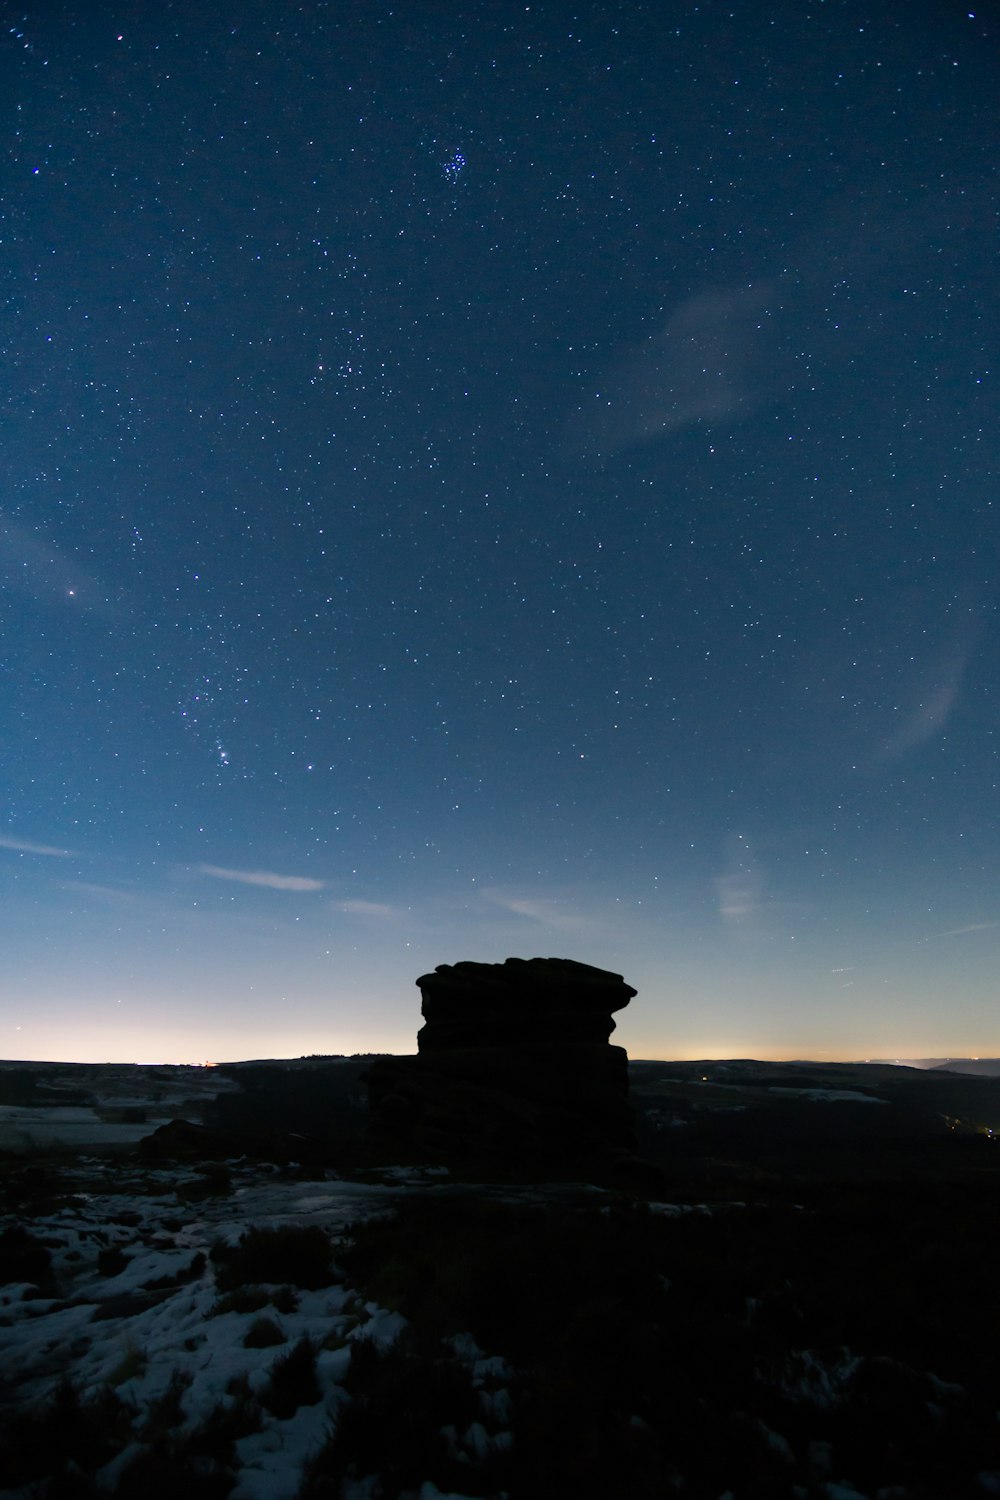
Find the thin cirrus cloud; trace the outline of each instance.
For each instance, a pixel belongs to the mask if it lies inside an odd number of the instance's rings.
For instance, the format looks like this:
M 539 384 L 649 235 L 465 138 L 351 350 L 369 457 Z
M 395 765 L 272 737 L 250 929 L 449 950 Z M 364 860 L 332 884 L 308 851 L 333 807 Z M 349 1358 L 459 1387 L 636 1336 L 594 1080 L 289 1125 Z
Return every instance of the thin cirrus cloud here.
M 386 919 L 395 917 L 397 913 L 396 909 L 389 905 L 360 899 L 348 899 L 334 903 L 337 910 L 346 914 Z
M 93 882 L 77 880 L 67 880 L 62 884 L 65 890 L 115 904 L 136 905 L 143 899 L 137 892 Z
M 944 938 L 991 930 L 1000 927 L 1000 921 L 989 921 L 969 924 L 940 933 L 934 934 L 934 938 Z
M 762 908 L 762 880 L 755 870 L 736 870 L 718 877 L 715 882 L 720 916 L 728 923 L 742 924 L 759 915 Z
M 775 288 L 767 284 L 706 289 L 677 304 L 660 331 L 644 342 L 625 351 L 599 382 L 602 390 L 570 421 L 568 435 L 571 449 L 579 453 L 617 450 L 700 424 L 732 423 L 749 414 L 773 394 L 773 381 L 767 372 L 768 306 Z
M 202 864 L 197 867 L 201 874 L 214 878 L 252 886 L 284 891 L 301 892 L 315 892 L 325 888 L 327 882 L 313 878 L 280 874 L 268 871 L 247 871 Z
M 974 595 L 964 601 L 963 617 L 936 650 L 917 664 L 917 674 L 911 677 L 902 694 L 899 721 L 890 734 L 884 737 L 875 754 L 875 765 L 897 762 L 929 741 L 943 735 L 960 700 L 966 675 L 985 627 L 981 600 Z M 906 638 L 900 642 L 904 653 L 913 657 L 912 646 Z
M 952 676 L 929 687 L 926 695 L 906 717 L 900 728 L 884 742 L 880 749 L 880 760 L 892 762 L 897 761 L 935 736 L 943 733 L 959 695 L 963 666 L 958 666 Z
M 58 547 L 32 530 L 0 514 L 0 572 L 5 584 L 30 597 L 37 603 L 47 606 L 69 607 L 109 618 L 117 612 L 108 600 L 108 591 L 99 579 L 84 569 L 71 551 Z
M 45 844 L 31 840 L 19 839 L 6 836 L 0 836 L 0 847 L 16 852 L 61 858 L 70 858 L 75 857 L 73 851 L 58 847 Z
M 567 910 L 550 898 L 541 897 L 525 898 L 512 896 L 500 890 L 494 888 L 483 891 L 484 896 L 493 904 L 513 914 L 550 928 L 561 930 L 575 930 L 588 924 L 588 919 L 581 915 Z
M 729 925 L 744 926 L 758 918 L 765 906 L 764 878 L 745 838 L 738 834 L 730 843 L 727 867 L 714 881 L 720 917 Z

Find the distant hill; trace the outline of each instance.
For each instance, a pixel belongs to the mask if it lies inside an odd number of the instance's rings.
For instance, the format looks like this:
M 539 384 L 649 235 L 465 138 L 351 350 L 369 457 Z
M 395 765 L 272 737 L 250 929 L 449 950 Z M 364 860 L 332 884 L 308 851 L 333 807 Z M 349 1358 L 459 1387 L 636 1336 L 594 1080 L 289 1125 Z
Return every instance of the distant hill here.
M 1000 1077 L 1000 1058 L 964 1058 L 960 1059 L 949 1059 L 942 1063 L 934 1062 L 933 1071 L 946 1071 L 984 1077 Z
M 983 1077 L 1000 1077 L 1000 1058 L 969 1057 L 963 1058 L 952 1058 L 932 1057 L 922 1058 L 866 1059 L 873 1064 L 889 1064 L 914 1068 L 926 1071 L 945 1071 Z

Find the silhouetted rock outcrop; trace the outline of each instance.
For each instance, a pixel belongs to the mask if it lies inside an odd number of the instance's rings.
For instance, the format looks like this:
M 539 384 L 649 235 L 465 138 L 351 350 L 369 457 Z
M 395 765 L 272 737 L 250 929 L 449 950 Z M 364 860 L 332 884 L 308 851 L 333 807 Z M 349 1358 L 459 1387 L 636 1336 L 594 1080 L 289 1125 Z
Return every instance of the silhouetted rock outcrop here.
M 489 1159 L 515 1165 L 596 1158 L 616 1151 L 627 1157 L 634 1142 L 628 1102 L 627 1053 L 608 1042 L 616 1013 L 637 993 L 619 975 L 570 960 L 553 958 L 510 959 L 501 964 L 466 962 L 442 966 L 418 979 L 425 1023 L 418 1035 L 418 1056 L 381 1058 L 368 1073 L 373 1133 L 389 1149 L 450 1159 Z

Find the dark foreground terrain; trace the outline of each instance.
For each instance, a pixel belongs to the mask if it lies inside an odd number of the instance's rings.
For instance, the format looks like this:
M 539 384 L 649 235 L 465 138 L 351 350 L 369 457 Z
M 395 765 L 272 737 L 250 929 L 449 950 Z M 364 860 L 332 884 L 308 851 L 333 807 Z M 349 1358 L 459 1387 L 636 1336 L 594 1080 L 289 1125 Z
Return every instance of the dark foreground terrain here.
M 661 1497 L 954 1500 L 1000 1494 L 1000 1291 L 995 1262 L 1000 1213 L 1000 1080 L 873 1065 L 632 1063 L 631 1082 L 645 1192 L 494 1162 L 378 1162 L 365 1153 L 363 1060 L 313 1060 L 222 1069 L 217 1094 L 169 1082 L 191 1101 L 188 1131 L 96 1154 L 55 1142 L 3 1158 L 0 1250 L 0 1493 L 38 1497 L 227 1497 L 231 1500 L 398 1496 Z M 76 1108 L 114 1113 L 107 1078 L 48 1072 L 32 1084 L 19 1064 L 25 1109 L 76 1089 Z M 121 1108 L 141 1111 L 142 1078 L 116 1073 Z

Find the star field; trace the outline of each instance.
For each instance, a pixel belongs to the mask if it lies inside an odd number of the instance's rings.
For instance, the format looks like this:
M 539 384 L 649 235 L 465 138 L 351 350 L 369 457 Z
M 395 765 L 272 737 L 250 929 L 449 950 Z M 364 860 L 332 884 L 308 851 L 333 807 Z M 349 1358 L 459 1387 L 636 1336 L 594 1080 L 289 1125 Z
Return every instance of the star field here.
M 1000 952 L 997 815 L 997 39 L 993 16 L 958 6 L 647 4 L 250 3 L 234 9 L 37 6 L 0 34 L 5 160 L 0 230 L 2 739 L 0 1056 L 144 1061 L 411 1049 L 419 1018 L 413 979 L 435 963 L 559 953 L 621 971 L 640 993 L 618 1030 L 634 1056 L 1000 1054 L 994 975 Z

